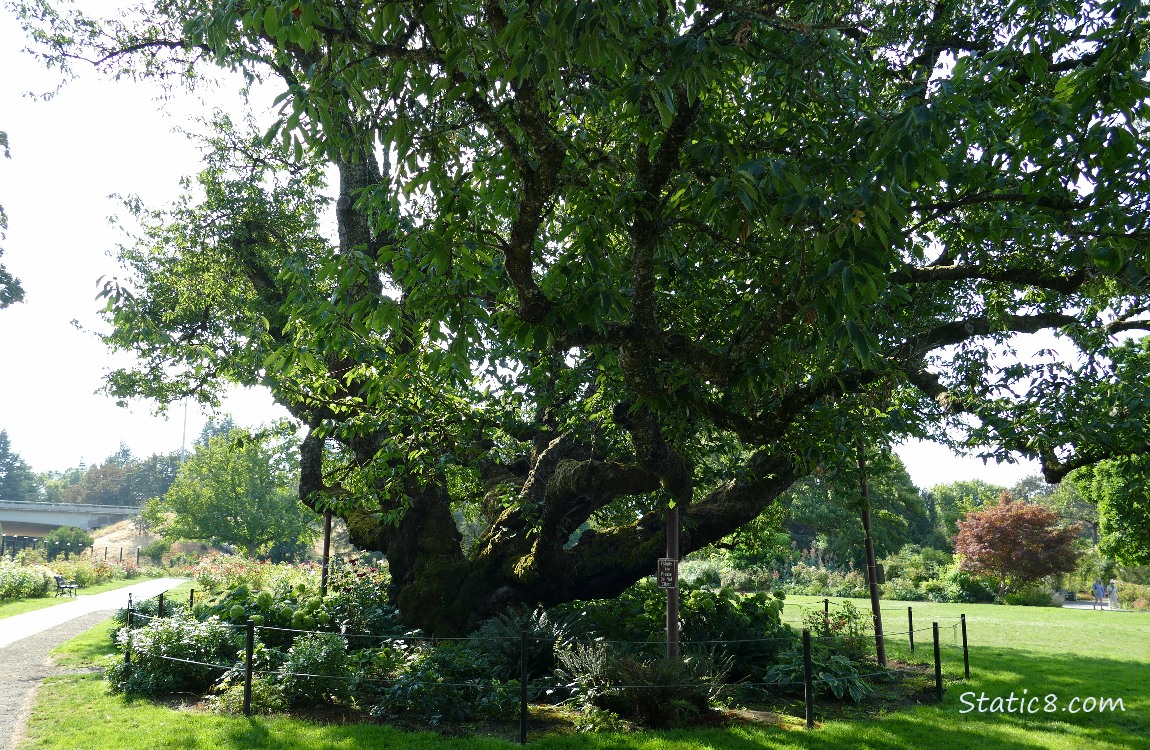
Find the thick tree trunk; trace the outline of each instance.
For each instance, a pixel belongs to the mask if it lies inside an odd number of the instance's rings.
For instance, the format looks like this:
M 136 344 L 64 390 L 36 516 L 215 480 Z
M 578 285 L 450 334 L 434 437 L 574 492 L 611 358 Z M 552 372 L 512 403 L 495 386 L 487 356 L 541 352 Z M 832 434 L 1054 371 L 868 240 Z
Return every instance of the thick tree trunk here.
M 665 512 L 658 508 L 631 523 L 597 531 L 587 529 L 573 546 L 566 546 L 572 534 L 594 511 L 619 495 L 648 493 L 660 487 L 660 479 L 639 466 L 579 458 L 581 449 L 566 436 L 560 436 L 536 457 L 517 504 L 495 518 L 470 557 L 464 555 L 447 492 L 439 485 L 429 485 L 408 494 L 409 506 L 397 524 L 384 521 L 392 507 L 344 513 L 354 545 L 385 554 L 392 577 L 389 597 L 399 608 L 405 624 L 441 636 L 465 634 L 487 618 L 514 605 L 549 606 L 573 600 L 614 597 L 644 576 L 652 575 L 665 547 Z M 798 478 L 798 470 L 788 462 L 762 453 L 752 458 L 749 468 L 752 479 L 727 482 L 683 509 L 683 554 L 715 542 L 756 517 Z M 308 475 L 315 458 L 304 458 L 302 491 L 319 486 Z M 305 453 L 316 448 L 305 440 Z

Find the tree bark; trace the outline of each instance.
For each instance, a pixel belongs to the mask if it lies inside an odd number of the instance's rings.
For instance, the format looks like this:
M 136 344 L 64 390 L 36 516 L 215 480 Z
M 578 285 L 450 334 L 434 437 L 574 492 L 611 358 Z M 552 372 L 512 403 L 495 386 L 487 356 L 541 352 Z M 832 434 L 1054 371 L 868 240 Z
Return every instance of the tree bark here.
M 641 577 L 653 574 L 666 545 L 664 510 L 653 510 L 632 523 L 600 531 L 585 530 L 574 545 L 567 546 L 571 536 L 595 511 L 621 495 L 650 493 L 659 487 L 660 478 L 642 467 L 579 457 L 583 450 L 570 436 L 560 435 L 534 457 L 530 475 L 520 491 L 519 502 L 496 516 L 471 555 L 465 555 L 451 508 L 451 498 L 440 482 L 412 489 L 405 500 L 407 506 L 398 523 L 384 521 L 396 507 L 361 509 L 337 514 L 346 520 L 353 545 L 385 554 L 392 577 L 389 597 L 398 607 L 405 624 L 439 636 L 464 635 L 487 618 L 513 605 L 550 606 L 573 600 L 615 597 Z M 750 478 L 725 482 L 696 502 L 682 506 L 682 555 L 715 542 L 761 514 L 801 473 L 790 461 L 762 452 L 753 456 L 747 466 Z M 319 470 L 318 440 L 308 436 L 303 447 L 301 493 L 324 490 Z

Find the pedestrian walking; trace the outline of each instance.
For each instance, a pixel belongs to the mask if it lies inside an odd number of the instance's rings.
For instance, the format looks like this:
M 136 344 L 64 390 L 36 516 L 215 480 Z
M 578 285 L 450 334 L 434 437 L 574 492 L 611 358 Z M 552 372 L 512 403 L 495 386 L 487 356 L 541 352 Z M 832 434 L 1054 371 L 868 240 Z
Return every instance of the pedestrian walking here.
M 1100 610 L 1105 608 L 1104 598 L 1106 594 L 1106 589 L 1101 582 L 1100 579 L 1096 579 L 1092 586 L 1093 600 L 1092 609 L 1096 609 Z

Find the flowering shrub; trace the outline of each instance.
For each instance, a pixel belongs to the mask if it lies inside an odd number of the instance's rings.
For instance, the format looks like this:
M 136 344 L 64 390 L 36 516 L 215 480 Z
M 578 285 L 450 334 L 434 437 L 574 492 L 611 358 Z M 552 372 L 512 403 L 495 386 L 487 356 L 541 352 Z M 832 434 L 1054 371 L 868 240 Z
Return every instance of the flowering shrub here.
M 132 659 L 130 665 L 115 659 L 107 668 L 105 676 L 115 689 L 122 692 L 143 695 L 159 695 L 180 692 L 201 692 L 218 680 L 236 661 L 241 642 L 239 633 L 218 618 L 213 617 L 201 623 L 181 613 L 174 617 L 150 620 L 146 626 L 129 632 L 126 627 L 117 632 L 117 641 L 122 649 L 127 646 L 129 637 Z
M 202 558 L 193 569 L 193 577 L 199 587 L 211 593 L 216 593 L 232 589 L 241 584 L 252 586 L 260 576 L 260 572 L 256 567 L 255 561 L 235 556 L 220 554 L 212 554 Z
M 140 568 L 132 561 L 119 562 L 94 559 L 90 556 L 74 556 L 70 561 L 59 557 L 49 564 L 45 563 L 42 553 L 26 550 L 18 554 L 15 559 L 0 558 L 0 600 L 10 600 L 43 597 L 54 593 L 56 589 L 53 575 L 59 575 L 67 580 L 74 581 L 82 588 L 120 580 L 132 579 L 143 576 L 156 577 L 163 575 L 164 570 L 151 567 Z
M 1122 581 L 1118 582 L 1119 602 L 1122 608 L 1140 611 L 1150 610 L 1150 586 L 1140 585 Z
M 780 572 L 764 567 L 749 567 L 747 568 L 731 568 L 722 570 L 722 584 L 737 591 L 746 592 L 752 591 L 769 592 L 780 589 Z
M 368 558 L 351 557 L 346 559 L 333 560 L 329 573 L 328 595 L 325 601 L 343 632 L 347 634 L 378 636 L 401 635 L 407 632 L 400 622 L 398 610 L 388 602 L 387 590 L 390 583 L 390 576 L 385 563 L 377 563 Z
M 0 558 L 0 601 L 9 601 L 28 598 L 42 597 L 55 588 L 52 571 L 42 565 L 32 565 L 26 566 L 6 558 Z
M 68 561 L 58 558 L 51 565 L 52 569 L 66 579 L 73 580 L 82 587 L 87 587 L 113 580 L 122 580 L 138 575 L 139 571 L 134 563 L 122 564 L 101 560 L 94 561 L 89 558 L 75 557 Z
M 242 585 L 253 590 L 270 590 L 277 594 L 285 594 L 296 589 L 301 583 L 318 596 L 320 581 L 320 567 L 312 562 L 298 565 L 287 563 L 274 563 L 218 553 L 203 557 L 192 569 L 191 574 L 199 587 L 211 593 L 230 591 Z

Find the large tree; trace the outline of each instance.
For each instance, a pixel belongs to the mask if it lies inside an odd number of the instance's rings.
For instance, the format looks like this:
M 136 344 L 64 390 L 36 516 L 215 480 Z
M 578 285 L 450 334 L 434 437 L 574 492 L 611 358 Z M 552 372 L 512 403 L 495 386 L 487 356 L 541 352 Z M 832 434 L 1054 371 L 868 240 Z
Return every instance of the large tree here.
M 39 499 L 40 481 L 21 456 L 12 449 L 11 442 L 6 430 L 0 429 L 0 500 L 13 501 L 34 501 Z
M 276 155 L 225 129 L 191 198 L 166 213 L 141 212 L 145 233 L 124 255 L 132 273 L 106 287 L 113 345 L 139 353 L 141 366 L 112 377 L 112 391 L 169 401 L 190 393 L 209 401 L 223 382 L 264 383 L 306 425 L 300 491 L 305 501 L 346 517 L 355 543 L 387 553 L 398 604 L 408 622 L 438 633 L 462 630 L 507 604 L 611 596 L 651 570 L 664 544 L 663 508 L 673 502 L 683 514 L 685 553 L 722 538 L 757 516 L 796 480 L 852 454 L 851 445 L 907 434 L 958 439 L 992 457 L 1018 451 L 1040 458 L 1048 482 L 1097 460 L 1146 448 L 1144 355 L 1115 360 L 1116 335 L 1145 330 L 1147 202 L 1146 5 L 1138 2 L 780 2 L 441 0 L 426 2 L 163 2 L 121 20 L 99 21 L 52 9 L 46 0 L 22 9 L 47 61 L 66 67 L 85 56 L 112 73 L 194 82 L 215 64 L 281 83 L 280 118 L 269 135 L 289 148 Z M 331 248 L 318 235 L 317 160 L 335 166 L 337 243 Z M 1013 335 L 1055 333 L 1064 351 L 1009 357 Z M 483 533 L 465 549 L 453 513 L 483 518 Z
M 801 549 L 808 549 L 816 540 L 838 565 L 852 564 L 863 571 L 866 567 L 860 475 L 856 467 L 830 472 L 821 472 L 798 482 L 780 499 L 789 506 L 784 525 Z M 902 462 L 896 455 L 879 453 L 869 461 L 866 475 L 872 519 L 872 534 L 876 557 L 881 558 L 897 552 L 907 543 L 923 544 L 929 534 L 930 526 L 924 499 L 912 482 Z
M 100 464 L 89 467 L 77 478 L 72 470 L 58 479 L 51 491 L 55 501 L 62 502 L 130 506 L 142 506 L 148 499 L 164 495 L 175 479 L 180 463 L 180 451 L 153 455 L 143 460 L 135 458 L 128 447 L 121 442 L 120 449 Z
M 1150 456 L 1144 455 L 1100 462 L 1094 466 L 1078 469 L 1065 483 L 1078 490 L 1094 510 L 1094 519 L 1100 551 L 1115 561 L 1127 565 L 1150 565 Z

